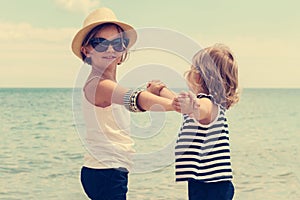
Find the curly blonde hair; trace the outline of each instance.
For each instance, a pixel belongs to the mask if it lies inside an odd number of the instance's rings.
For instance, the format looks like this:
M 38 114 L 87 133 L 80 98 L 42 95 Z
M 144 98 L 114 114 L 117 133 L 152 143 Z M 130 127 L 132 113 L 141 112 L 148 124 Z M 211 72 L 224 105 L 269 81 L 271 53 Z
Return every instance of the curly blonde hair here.
M 196 93 L 200 93 L 200 92 L 212 95 L 217 103 L 228 109 L 233 105 L 239 101 L 238 82 L 238 67 L 235 59 L 232 53 L 228 47 L 222 44 L 214 44 L 216 45 L 202 49 L 194 55 L 192 63 L 191 69 L 184 74 L 186 78 L 192 88 Z

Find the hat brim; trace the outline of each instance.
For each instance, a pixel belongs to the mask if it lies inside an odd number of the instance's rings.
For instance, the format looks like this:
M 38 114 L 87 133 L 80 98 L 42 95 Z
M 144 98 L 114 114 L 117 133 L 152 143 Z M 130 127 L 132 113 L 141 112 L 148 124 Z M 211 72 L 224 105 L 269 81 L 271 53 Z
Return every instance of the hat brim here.
M 128 48 L 130 48 L 136 42 L 137 38 L 137 34 L 134 28 L 131 26 L 123 22 L 119 21 L 103 21 L 99 22 L 93 23 L 87 26 L 86 26 L 77 32 L 77 33 L 74 37 L 72 43 L 72 50 L 75 55 L 81 59 L 83 59 L 81 53 L 81 51 L 82 43 L 87 34 L 94 28 L 102 24 L 108 23 L 112 23 L 117 25 L 121 27 L 124 31 L 126 35 L 126 36 L 129 40 Z

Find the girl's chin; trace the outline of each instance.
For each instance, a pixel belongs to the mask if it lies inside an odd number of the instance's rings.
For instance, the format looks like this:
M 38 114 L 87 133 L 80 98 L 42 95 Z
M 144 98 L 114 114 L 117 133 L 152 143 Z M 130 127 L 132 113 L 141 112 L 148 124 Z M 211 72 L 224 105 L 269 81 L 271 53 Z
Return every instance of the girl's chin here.
M 114 58 L 115 59 L 102 59 L 102 63 L 107 66 L 113 64 L 117 64 L 118 63 L 118 59 Z

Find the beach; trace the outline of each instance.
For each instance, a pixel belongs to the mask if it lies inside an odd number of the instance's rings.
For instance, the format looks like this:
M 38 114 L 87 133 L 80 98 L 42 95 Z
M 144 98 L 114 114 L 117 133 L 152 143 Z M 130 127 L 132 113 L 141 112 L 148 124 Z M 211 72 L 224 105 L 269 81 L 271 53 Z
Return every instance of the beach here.
M 1 132 L 0 199 L 6 200 L 21 199 L 87 199 L 80 184 L 80 169 L 82 165 L 85 148 L 82 144 L 73 117 L 71 88 L 1 88 L 0 93 L 0 116 Z M 300 165 L 299 152 L 300 130 L 299 126 L 300 112 L 300 89 L 243 89 L 240 102 L 227 113 L 230 132 L 231 154 L 236 200 L 265 199 L 263 200 L 286 199 L 296 200 L 300 198 Z M 187 183 L 175 183 L 174 164 L 170 157 L 161 156 L 159 163 L 142 172 L 130 174 L 128 199 L 157 200 L 182 200 L 187 199 Z M 152 137 L 145 137 L 134 135 L 136 143 L 135 147 L 138 153 L 149 152 L 155 152 L 167 146 L 171 141 L 175 140 L 181 121 L 181 116 L 177 113 L 167 113 L 160 116 L 165 123 L 146 129 Z M 139 116 L 133 115 L 132 118 L 141 126 L 145 123 L 149 123 L 149 115 L 144 113 Z M 149 166 L 148 162 L 140 165 Z

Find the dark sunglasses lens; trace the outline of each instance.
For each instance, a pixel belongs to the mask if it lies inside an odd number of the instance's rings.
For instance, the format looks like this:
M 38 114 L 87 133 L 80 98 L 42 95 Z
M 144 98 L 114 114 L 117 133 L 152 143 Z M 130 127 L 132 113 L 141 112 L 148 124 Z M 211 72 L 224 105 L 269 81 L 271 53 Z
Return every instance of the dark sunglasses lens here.
M 123 41 L 125 47 L 127 48 L 129 43 L 129 39 L 128 38 L 124 38 Z
M 116 39 L 112 41 L 111 40 L 111 45 L 112 45 L 115 51 L 120 52 L 124 51 L 125 48 L 124 47 L 122 43 L 122 39 L 120 38 L 118 38 Z
M 98 52 L 105 52 L 108 48 L 108 46 L 104 46 L 100 44 L 95 47 L 93 48 Z
M 104 45 L 108 42 L 105 42 L 105 39 L 99 38 L 93 38 L 90 42 L 90 43 L 95 50 L 99 52 L 103 52 L 107 50 L 109 43 L 108 45 Z
M 125 38 L 123 39 L 120 38 L 113 40 L 111 43 L 115 51 L 121 52 L 125 50 L 128 46 L 129 42 L 129 39 Z
M 110 44 L 111 44 L 114 50 L 118 52 L 120 52 L 124 51 L 127 46 L 128 46 L 129 40 L 126 38 L 122 40 L 121 38 L 118 38 L 111 41 L 107 40 L 103 38 L 92 38 L 90 42 L 91 46 L 98 52 L 103 52 L 107 50 Z

